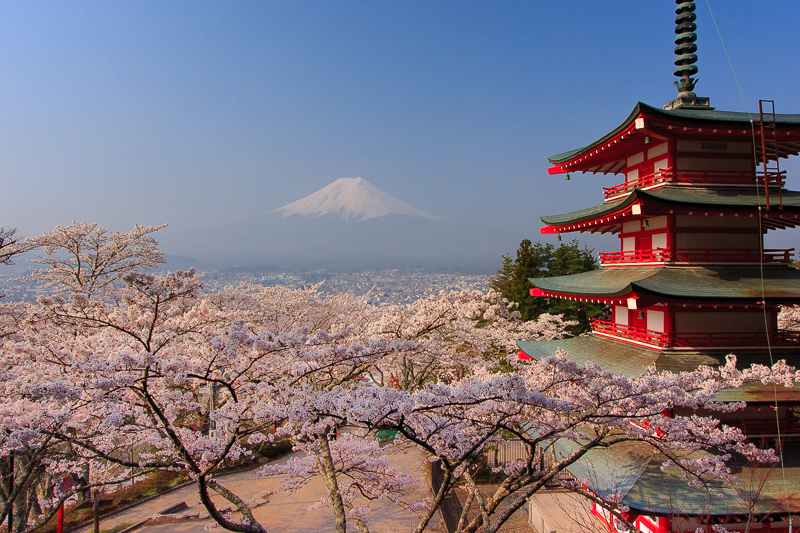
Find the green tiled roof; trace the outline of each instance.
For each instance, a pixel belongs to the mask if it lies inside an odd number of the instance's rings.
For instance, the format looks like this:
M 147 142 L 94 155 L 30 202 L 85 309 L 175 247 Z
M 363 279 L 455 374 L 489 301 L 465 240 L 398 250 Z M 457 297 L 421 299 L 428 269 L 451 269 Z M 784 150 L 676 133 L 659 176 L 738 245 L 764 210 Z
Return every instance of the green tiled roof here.
M 551 226 L 558 226 L 578 223 L 611 214 L 633 203 L 637 200 L 662 202 L 684 206 L 696 206 L 701 209 L 710 207 L 746 209 L 757 210 L 758 206 L 766 206 L 763 193 L 759 196 L 755 190 L 707 189 L 670 186 L 665 186 L 661 188 L 645 191 L 636 189 L 624 198 L 585 209 L 562 214 L 540 217 L 544 223 Z M 784 209 L 789 211 L 800 210 L 800 191 L 783 191 L 783 203 Z
M 665 352 L 616 341 L 594 335 L 585 335 L 567 339 L 548 341 L 517 341 L 519 348 L 529 356 L 537 360 L 554 354 L 559 347 L 568 353 L 569 359 L 581 365 L 589 361 L 593 361 L 604 369 L 628 376 L 638 376 L 645 372 L 648 367 L 655 364 L 658 371 L 667 371 L 678 372 L 694 370 L 698 365 L 708 365 L 715 366 L 724 362 L 725 356 Z
M 517 341 L 518 347 L 531 358 L 538 360 L 555 354 L 557 349 L 561 348 L 567 352 L 569 359 L 581 365 L 591 360 L 604 369 L 632 377 L 640 375 L 654 363 L 657 371 L 681 372 L 694 370 L 701 365 L 716 366 L 725 363 L 726 353 L 682 352 L 664 351 L 647 348 L 612 340 L 594 335 L 587 335 L 573 338 L 549 341 Z M 772 402 L 777 398 L 778 402 L 800 401 L 800 387 L 786 388 L 781 386 L 774 388 L 770 385 L 755 384 L 720 392 L 717 397 L 723 401 Z M 743 369 L 755 364 L 770 365 L 769 353 L 762 352 L 744 352 L 737 355 L 737 366 Z M 773 354 L 774 361 L 785 360 L 791 366 L 800 367 L 800 353 L 788 353 L 782 352 Z
M 636 190 L 624 198 L 577 211 L 561 214 L 545 216 L 539 218 L 546 224 L 552 226 L 559 226 L 577 223 L 615 213 L 615 212 L 632 204 L 637 198 L 636 194 L 641 191 Z
M 641 375 L 648 367 L 656 362 L 661 352 L 614 341 L 592 335 L 586 335 L 567 339 L 548 341 L 517 341 L 518 347 L 530 357 L 537 360 L 556 354 L 557 349 L 561 348 L 569 354 L 569 358 L 581 366 L 588 361 L 594 361 L 605 369 L 629 376 Z
M 678 468 L 674 466 L 662 471 L 661 466 L 666 458 L 662 455 L 653 453 L 652 447 L 646 443 L 626 442 L 606 448 L 594 448 L 567 469 L 577 478 L 587 480 L 588 488 L 603 498 L 618 494 L 622 496 L 621 503 L 637 510 L 645 510 L 649 514 L 673 516 L 678 515 L 747 515 L 749 503 L 741 497 L 733 485 L 714 486 L 711 494 L 704 486 L 689 486 Z M 794 511 L 800 499 L 796 489 L 800 484 L 800 467 L 791 466 L 781 469 L 762 468 L 755 470 L 745 466 L 736 474 L 739 479 L 740 490 L 744 495 L 748 489 L 750 480 L 767 479 L 753 503 L 754 514 L 787 513 L 786 497 Z M 565 455 L 577 448 L 578 443 L 564 439 L 560 439 L 554 443 L 555 453 Z M 686 457 L 697 457 L 708 454 L 704 452 L 696 452 Z
M 633 291 L 671 298 L 711 299 L 717 300 L 762 298 L 762 273 L 758 267 L 676 267 L 667 266 L 646 268 L 605 268 L 573 275 L 545 278 L 531 278 L 530 282 L 537 288 L 557 294 L 605 297 L 623 297 Z M 800 270 L 788 268 L 763 269 L 763 290 L 765 299 L 779 300 L 800 298 Z
M 562 163 L 607 141 L 630 125 L 637 116 L 642 113 L 648 116 L 655 117 L 660 116 L 669 119 L 673 122 L 680 122 L 695 123 L 699 121 L 711 124 L 716 123 L 723 123 L 727 127 L 731 127 L 735 123 L 748 129 L 751 127 L 751 115 L 747 113 L 711 110 L 690 110 L 686 109 L 664 110 L 639 102 L 623 123 L 603 137 L 584 147 L 551 156 L 547 159 L 553 164 Z M 776 114 L 776 124 L 791 126 L 800 124 L 800 114 Z M 771 122 L 770 118 L 765 116 L 765 122 Z M 752 120 L 758 120 L 758 116 L 752 116 Z

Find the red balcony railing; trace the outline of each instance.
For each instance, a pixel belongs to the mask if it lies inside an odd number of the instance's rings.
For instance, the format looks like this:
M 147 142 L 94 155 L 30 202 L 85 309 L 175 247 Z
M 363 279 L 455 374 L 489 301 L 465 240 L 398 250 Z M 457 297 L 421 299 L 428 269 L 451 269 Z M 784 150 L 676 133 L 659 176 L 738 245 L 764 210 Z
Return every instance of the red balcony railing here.
M 681 347 L 679 348 L 746 346 L 767 346 L 767 340 L 766 333 L 744 332 L 683 333 L 664 333 L 615 323 L 601 320 L 592 319 L 592 328 L 595 333 L 604 334 L 634 341 L 658 347 Z M 769 337 L 769 343 L 774 346 L 800 346 L 800 332 L 780 330 Z
M 792 262 L 794 248 L 789 249 L 763 249 L 763 255 L 757 251 L 750 250 L 708 249 L 652 249 L 612 252 L 599 252 L 602 265 L 617 265 L 649 263 L 758 263 L 762 261 L 767 264 L 788 264 Z
M 591 320 L 593 332 L 600 333 L 631 340 L 651 345 L 662 347 L 669 345 L 669 335 L 659 332 L 615 323 L 596 319 Z
M 606 200 L 631 192 L 635 189 L 652 188 L 670 183 L 703 187 L 719 185 L 728 186 L 752 186 L 758 183 L 763 183 L 763 173 L 723 171 L 676 171 L 672 169 L 662 169 L 612 187 L 603 187 Z M 783 187 L 785 179 L 786 171 L 768 172 L 767 181 L 770 187 Z

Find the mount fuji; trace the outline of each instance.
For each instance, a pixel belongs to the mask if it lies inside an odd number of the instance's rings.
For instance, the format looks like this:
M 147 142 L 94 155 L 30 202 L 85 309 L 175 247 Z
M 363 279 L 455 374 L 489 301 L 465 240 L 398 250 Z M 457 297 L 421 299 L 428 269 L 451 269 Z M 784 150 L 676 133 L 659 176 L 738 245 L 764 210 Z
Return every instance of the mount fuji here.
M 359 176 L 355 178 L 341 178 L 314 193 L 294 202 L 275 210 L 284 218 L 294 215 L 305 217 L 319 217 L 330 214 L 340 217 L 346 221 L 355 220 L 363 221 L 392 214 L 396 214 L 416 218 L 423 218 L 435 221 L 442 220 L 397 198 L 374 186 Z
M 495 262 L 499 254 L 480 245 L 482 229 L 449 222 L 409 204 L 374 186 L 364 179 L 359 177 L 339 179 L 312 194 L 277 209 L 224 226 L 192 230 L 179 236 L 174 234 L 169 253 L 196 257 L 205 264 L 221 268 L 233 265 L 248 269 L 274 270 L 331 268 L 361 270 L 377 268 L 431 268 L 458 269 L 478 263 L 485 264 L 488 256 Z

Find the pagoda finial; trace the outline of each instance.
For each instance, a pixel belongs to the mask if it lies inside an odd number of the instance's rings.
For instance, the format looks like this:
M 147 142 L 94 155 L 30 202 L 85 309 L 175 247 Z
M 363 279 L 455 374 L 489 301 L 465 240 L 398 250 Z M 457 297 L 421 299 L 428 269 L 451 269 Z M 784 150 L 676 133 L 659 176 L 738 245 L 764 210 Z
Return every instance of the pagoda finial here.
M 675 10 L 676 16 L 675 22 L 676 26 L 675 31 L 677 35 L 674 41 L 677 46 L 674 51 L 677 57 L 674 62 L 676 67 L 674 74 L 681 80 L 674 82 L 680 93 L 694 96 L 693 91 L 697 81 L 690 77 L 697 74 L 699 68 L 694 65 L 699 58 L 695 54 L 697 47 L 695 43 L 697 36 L 694 32 L 698 29 L 695 23 L 696 17 L 695 13 L 696 7 L 695 2 L 685 2 L 681 0 L 676 0 L 677 6 Z
M 679 81 L 674 82 L 679 92 L 678 98 L 664 106 L 664 109 L 711 109 L 709 98 L 703 97 L 697 97 L 693 91 L 698 80 L 692 77 L 698 73 L 698 67 L 694 65 L 698 59 L 696 54 L 697 46 L 694 42 L 697 40 L 696 29 L 695 1 L 676 0 L 675 37 L 674 43 L 676 44 L 674 51 L 677 56 L 673 64 L 677 67 L 674 71 L 675 76 L 679 77 Z

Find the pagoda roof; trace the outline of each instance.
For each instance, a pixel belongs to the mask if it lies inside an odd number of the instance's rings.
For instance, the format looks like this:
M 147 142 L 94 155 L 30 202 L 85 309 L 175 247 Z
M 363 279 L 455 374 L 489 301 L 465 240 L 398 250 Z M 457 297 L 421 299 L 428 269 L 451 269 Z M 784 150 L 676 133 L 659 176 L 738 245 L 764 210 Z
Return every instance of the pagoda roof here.
M 731 136 L 743 136 L 751 140 L 753 133 L 751 121 L 758 122 L 760 116 L 742 112 L 683 109 L 665 110 L 639 102 L 624 122 L 607 134 L 586 146 L 551 156 L 547 159 L 555 166 L 549 169 L 550 174 L 573 171 L 615 173 L 620 171 L 624 165 L 622 161 L 636 145 L 644 147 L 645 136 L 652 132 L 664 136 L 673 136 L 675 128 L 686 128 L 688 133 L 704 135 Z M 776 128 L 779 132 L 778 157 L 786 157 L 800 153 L 800 114 L 776 114 Z M 761 161 L 760 143 L 756 143 L 757 158 Z M 764 116 L 765 122 L 772 122 L 771 117 Z M 637 119 L 643 119 L 644 123 L 637 124 Z M 769 154 L 769 159 L 775 159 L 774 154 Z
M 647 295 L 670 299 L 674 298 L 694 301 L 706 299 L 716 301 L 763 299 L 777 301 L 800 299 L 800 270 L 789 268 L 762 270 L 758 267 L 711 267 L 663 266 L 659 267 L 648 267 L 604 268 L 572 275 L 529 279 L 535 288 L 554 295 L 606 298 L 616 298 Z
M 656 350 L 608 339 L 594 334 L 588 334 L 578 337 L 547 341 L 517 341 L 517 345 L 528 357 L 537 360 L 554 355 L 559 348 L 565 350 L 569 359 L 582 366 L 591 360 L 603 369 L 631 377 L 642 375 L 649 367 L 654 366 L 657 371 L 665 371 L 677 373 L 692 371 L 702 364 L 713 367 L 723 365 L 726 360 L 727 353 L 681 352 Z M 749 384 L 742 387 L 718 392 L 717 397 L 722 401 L 741 401 L 763 403 L 800 401 L 800 388 L 773 387 L 772 385 Z M 770 357 L 768 352 L 744 352 L 737 354 L 737 367 L 743 369 L 755 364 L 769 365 Z M 776 361 L 783 359 L 791 366 L 800 367 L 800 353 L 780 353 L 772 358 Z
M 604 225 L 602 219 L 606 217 L 618 217 L 627 213 L 630 207 L 636 203 L 657 207 L 662 211 L 678 210 L 687 211 L 694 209 L 700 212 L 729 212 L 730 214 L 747 213 L 758 214 L 758 208 L 762 206 L 762 216 L 770 222 L 769 227 L 777 228 L 796 225 L 785 219 L 800 214 L 800 191 L 782 191 L 783 210 L 766 210 L 766 200 L 764 194 L 755 189 L 717 189 L 674 186 L 664 186 L 660 188 L 648 190 L 636 189 L 625 197 L 588 208 L 562 214 L 544 216 L 540 218 L 546 225 L 559 227 L 568 226 L 567 230 L 576 229 L 570 227 L 581 223 L 596 222 L 592 225 Z M 620 224 L 609 220 L 614 225 Z M 772 204 L 776 203 L 774 198 Z
M 800 500 L 796 488 L 800 483 L 800 467 L 792 464 L 782 468 L 760 467 L 755 469 L 744 465 L 736 474 L 742 487 L 713 480 L 710 488 L 703 485 L 689 485 L 680 468 L 675 466 L 662 470 L 666 457 L 654 451 L 652 446 L 645 442 L 627 441 L 608 447 L 589 450 L 580 460 L 567 467 L 568 471 L 578 479 L 586 480 L 587 488 L 602 498 L 621 496 L 620 504 L 650 515 L 673 516 L 745 516 L 750 512 L 759 515 L 788 513 Z M 558 456 L 565 456 L 577 449 L 580 443 L 566 439 L 559 439 L 551 445 Z M 753 480 L 765 480 L 753 502 L 749 501 L 738 492 L 745 494 Z M 694 452 L 683 456 L 689 458 L 708 456 L 708 452 Z
M 517 345 L 524 353 L 533 359 L 539 360 L 554 355 L 559 348 L 567 352 L 569 359 L 581 365 L 592 360 L 604 369 L 631 377 L 640 375 L 654 364 L 658 371 L 667 371 L 678 372 L 694 370 L 698 365 L 720 365 L 720 355 L 703 355 L 680 352 L 666 352 L 615 341 L 592 334 L 582 336 L 559 340 L 543 341 L 518 341 Z

